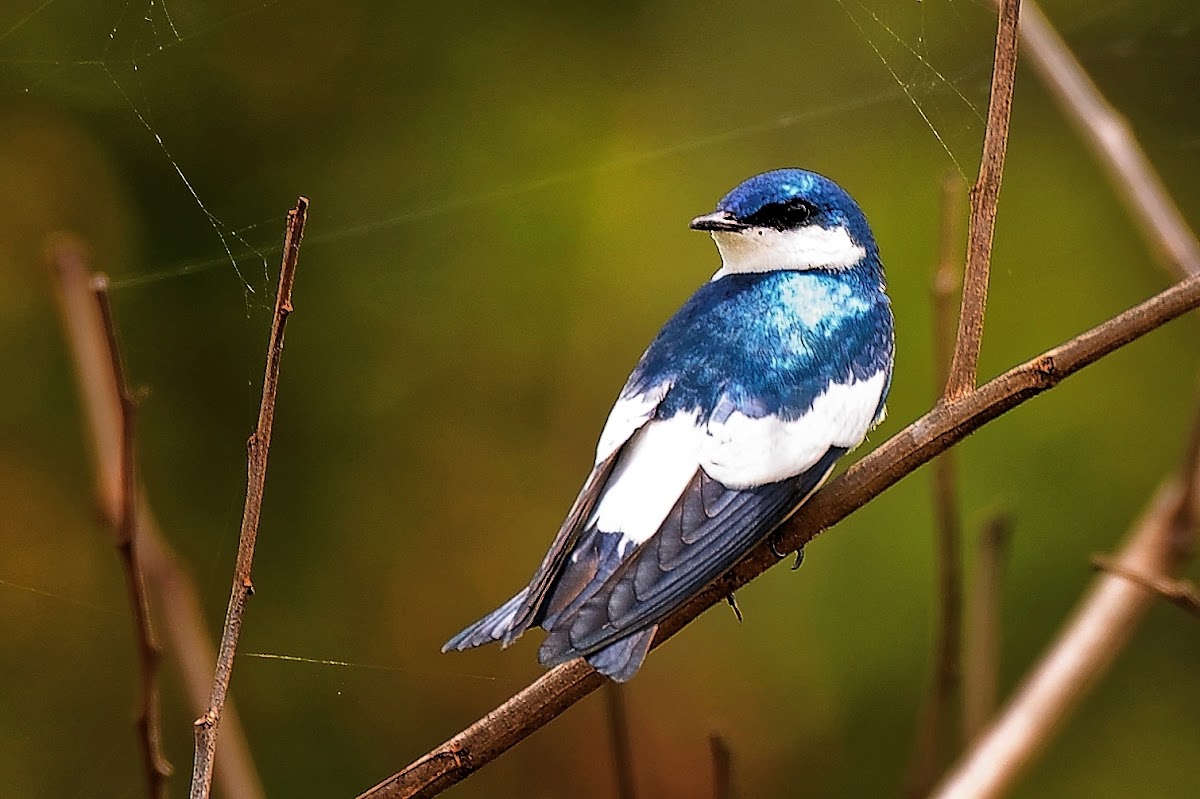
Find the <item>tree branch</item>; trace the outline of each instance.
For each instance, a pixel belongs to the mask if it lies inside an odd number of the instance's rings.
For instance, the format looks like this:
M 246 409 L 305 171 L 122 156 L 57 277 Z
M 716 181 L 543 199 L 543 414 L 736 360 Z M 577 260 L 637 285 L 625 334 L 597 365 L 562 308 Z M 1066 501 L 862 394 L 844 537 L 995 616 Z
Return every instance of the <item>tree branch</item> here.
M 96 499 L 101 515 L 113 525 L 122 512 L 122 476 L 124 472 L 122 449 L 122 383 L 114 378 L 113 364 L 121 359 L 105 329 L 99 307 L 92 296 L 90 258 L 83 244 L 76 237 L 61 233 L 49 241 L 44 253 L 76 374 L 82 408 L 90 430 L 96 487 Z M 140 570 L 166 633 L 166 643 L 177 665 L 192 708 L 199 714 L 206 706 L 210 677 L 206 667 L 215 658 L 196 591 L 188 574 L 178 566 L 174 553 L 163 539 L 139 483 L 132 492 L 137 498 L 134 533 Z M 228 799 L 262 799 L 262 791 L 238 717 L 231 703 L 226 712 L 226 733 L 219 752 L 217 777 Z
M 1035 70 L 1105 169 L 1112 186 L 1138 224 L 1155 253 L 1170 266 L 1178 277 L 1200 273 L 1200 245 L 1134 136 L 1127 121 L 1104 97 L 1065 43 L 1033 0 L 1026 0 L 1020 30 L 1022 41 Z
M 1003 173 L 1011 112 L 1017 53 L 1017 29 L 1021 0 L 1000 0 L 998 26 L 988 112 L 978 179 L 970 191 L 971 211 L 968 232 L 967 256 L 956 345 L 945 396 L 947 402 L 959 399 L 975 387 L 987 297 L 992 247 L 998 200 Z
M 1003 577 L 1013 525 L 1012 518 L 1005 513 L 998 513 L 985 524 L 979 536 L 979 553 L 974 576 L 968 598 L 966 631 L 963 664 L 963 739 L 969 743 L 977 738 L 995 712 L 1000 655 Z
M 795 551 L 903 478 L 990 421 L 1043 392 L 1101 358 L 1200 305 L 1200 276 L 1181 282 L 1092 329 L 1012 369 L 954 402 L 938 405 L 870 453 L 806 502 L 782 528 L 775 542 L 765 542 L 662 622 L 654 646 L 661 644 L 701 614 L 778 562 L 773 546 L 780 552 Z M 602 685 L 605 680 L 581 659 L 557 666 L 471 726 L 362 795 L 363 799 L 435 796 L 488 763 Z
M 1004 796 L 1034 760 L 1086 693 L 1096 684 L 1128 642 L 1156 595 L 1119 574 L 1105 574 L 1097 579 L 1056 641 L 1023 683 L 1001 716 L 934 794 L 937 799 L 985 799 Z M 1183 566 L 1192 548 L 1187 543 L 1194 534 L 1197 518 L 1195 492 L 1200 475 L 1195 468 L 1195 454 L 1188 454 L 1189 467 L 1160 487 L 1117 559 L 1119 570 L 1165 580 Z
M 191 799 L 207 799 L 210 789 L 218 729 L 227 694 L 246 604 L 253 591 L 251 572 L 265 485 L 266 471 L 277 396 L 279 373 L 287 319 L 293 310 L 292 291 L 299 252 L 309 205 L 307 198 L 301 197 L 288 215 L 282 262 L 267 353 L 262 397 L 256 429 L 247 442 L 247 490 L 232 588 L 214 674 L 208 710 L 194 723 L 195 755 L 191 787 Z
M 936 538 L 935 548 L 938 608 L 933 641 L 933 674 L 919 714 L 913 754 L 907 778 L 906 793 L 910 796 L 924 796 L 935 781 L 945 760 L 946 728 L 959 680 L 959 657 L 962 622 L 961 533 L 956 481 L 955 454 L 952 449 L 933 461 L 933 502 Z M 933 314 L 934 370 L 935 384 L 939 393 L 946 389 L 955 343 L 954 299 L 960 284 L 959 272 L 963 186 L 954 173 L 948 173 L 942 180 L 940 246 L 931 289 Z
M 1104 555 L 1097 554 L 1092 556 L 1091 563 L 1096 568 L 1121 577 L 1134 583 L 1176 605 L 1193 615 L 1200 617 L 1200 593 L 1190 581 L 1165 578 L 1133 571 L 1114 559 Z
M 112 372 L 112 379 L 118 389 L 120 414 L 118 499 L 116 503 L 117 515 L 108 519 L 122 561 L 134 624 L 141 676 L 136 726 L 138 731 L 149 798 L 156 799 L 165 795 L 165 781 L 173 771 L 163 752 L 158 684 L 158 670 L 161 654 L 152 625 L 144 578 L 140 562 L 141 542 L 137 540 L 137 484 L 135 450 L 135 422 L 136 404 L 126 379 L 108 294 L 108 279 L 98 274 L 92 281 L 92 290 L 104 331 Z

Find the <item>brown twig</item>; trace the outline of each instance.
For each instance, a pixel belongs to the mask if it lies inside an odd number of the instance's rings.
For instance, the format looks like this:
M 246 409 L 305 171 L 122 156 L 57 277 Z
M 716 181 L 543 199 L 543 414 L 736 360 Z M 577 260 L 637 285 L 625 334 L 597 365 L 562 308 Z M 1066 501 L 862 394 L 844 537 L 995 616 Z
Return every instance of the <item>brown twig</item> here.
M 604 690 L 610 738 L 613 753 L 618 799 L 636 799 L 636 785 L 628 717 L 625 702 L 625 686 L 614 682 L 608 682 Z
M 161 653 L 153 628 L 141 562 L 141 543 L 137 538 L 137 482 L 135 451 L 135 425 L 136 403 L 126 378 L 108 293 L 108 279 L 98 274 L 92 281 L 92 291 L 104 330 L 105 340 L 110 357 L 113 382 L 118 386 L 120 418 L 119 468 L 117 516 L 108 518 L 122 561 L 134 624 L 141 675 L 136 725 L 142 752 L 148 797 L 156 799 L 165 795 L 165 782 L 173 771 L 163 752 L 158 684 L 158 675 Z
M 1013 95 L 1017 54 L 1017 27 L 1021 0 L 1000 0 L 1000 7 L 988 112 L 978 179 L 970 191 L 971 208 L 960 317 L 954 355 L 945 394 L 947 401 L 955 401 L 973 389 L 977 382 L 977 369 L 986 307 L 992 246 L 999 194 L 1002 181 Z
M 112 365 L 120 361 L 91 290 L 92 276 L 90 258 L 83 244 L 73 236 L 61 233 L 51 239 L 44 251 L 77 377 L 82 406 L 91 436 L 97 501 L 102 517 L 114 527 L 124 508 L 122 480 L 124 475 L 122 393 L 123 382 L 117 379 Z M 206 671 L 214 656 L 195 587 L 162 537 L 139 483 L 132 492 L 137 498 L 133 536 L 136 541 L 140 571 L 166 635 L 166 644 L 179 670 L 192 707 L 199 713 L 206 707 L 210 676 Z M 226 733 L 218 754 L 217 777 L 228 799 L 262 799 L 262 790 L 237 716 L 231 704 L 226 711 Z
M 1125 566 L 1118 561 L 1106 555 L 1095 554 L 1090 558 L 1093 567 L 1121 577 L 1137 584 L 1185 610 L 1193 615 L 1200 617 L 1200 594 L 1193 583 L 1187 580 L 1171 579 L 1135 571 Z
M 191 799 L 207 799 L 210 789 L 218 729 L 227 694 L 246 604 L 253 591 L 251 571 L 263 499 L 267 464 L 275 411 L 280 366 L 287 320 L 293 310 L 292 291 L 299 252 L 309 205 L 307 198 L 299 197 L 295 208 L 288 215 L 281 268 L 266 359 L 263 389 L 256 429 L 247 442 L 247 490 L 232 588 L 214 674 L 208 710 L 194 724 L 195 754 L 191 788 Z
M 726 741 L 719 733 L 714 732 L 709 735 L 710 750 L 713 768 L 713 799 L 732 799 L 732 758 L 730 749 Z
M 1104 97 L 1036 3 L 1031 0 L 1025 0 L 1020 29 L 1022 41 L 1035 70 L 1103 166 L 1114 189 L 1138 224 L 1155 253 L 1180 277 L 1200 273 L 1200 245 L 1134 136 L 1127 121 Z
M 738 564 L 661 622 L 656 647 L 714 605 L 779 562 L 775 552 L 795 551 L 903 478 L 977 429 L 1135 339 L 1200 305 L 1200 276 L 1182 282 L 1090 330 L 1002 374 L 953 403 L 941 403 L 860 460 L 803 505 L 772 541 L 764 542 Z M 480 720 L 391 777 L 361 795 L 362 799 L 434 796 L 490 762 L 603 684 L 604 679 L 581 659 L 554 668 Z
M 1045 656 L 1025 680 L 999 718 L 933 795 L 938 799 L 986 799 L 1005 795 L 1031 764 L 1086 693 L 1096 684 L 1125 646 L 1156 596 L 1120 574 L 1103 574 L 1095 582 Z M 1195 454 L 1189 454 L 1181 474 L 1161 486 L 1116 560 L 1120 570 L 1159 579 L 1168 578 L 1182 567 L 1192 549 L 1187 543 L 1195 533 L 1197 519 Z
M 947 742 L 947 724 L 959 681 L 959 656 L 962 625 L 961 533 L 957 493 L 954 451 L 950 449 L 933 462 L 933 499 L 936 539 L 935 548 L 938 608 L 933 645 L 934 673 L 919 714 L 913 754 L 907 778 L 907 793 L 911 796 L 923 796 L 934 782 L 945 758 L 943 750 Z M 931 289 L 933 313 L 934 368 L 935 384 L 940 394 L 946 390 L 955 339 L 954 301 L 960 285 L 959 273 L 963 186 L 954 173 L 943 177 L 941 201 L 941 241 Z
M 1000 650 L 1003 577 L 1013 525 L 1011 517 L 1004 512 L 991 517 L 984 526 L 979 537 L 979 551 L 974 577 L 968 594 L 966 634 L 963 661 L 963 739 L 969 743 L 978 738 L 996 709 Z

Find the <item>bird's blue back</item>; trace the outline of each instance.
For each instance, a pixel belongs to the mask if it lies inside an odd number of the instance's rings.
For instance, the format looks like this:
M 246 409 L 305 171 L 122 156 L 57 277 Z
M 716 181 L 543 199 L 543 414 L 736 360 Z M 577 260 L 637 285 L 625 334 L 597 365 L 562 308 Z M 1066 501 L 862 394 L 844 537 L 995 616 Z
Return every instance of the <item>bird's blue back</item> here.
M 890 372 L 893 344 L 892 316 L 880 269 L 864 265 L 852 270 L 826 271 L 811 270 L 729 275 L 701 286 L 665 325 L 645 353 L 626 386 L 625 394 L 644 392 L 667 381 L 673 386 L 658 408 L 656 418 L 669 418 L 680 412 L 696 411 L 705 419 L 730 401 L 743 414 L 757 418 L 773 414 L 790 421 L 806 413 L 829 383 L 865 379 L 885 369 Z

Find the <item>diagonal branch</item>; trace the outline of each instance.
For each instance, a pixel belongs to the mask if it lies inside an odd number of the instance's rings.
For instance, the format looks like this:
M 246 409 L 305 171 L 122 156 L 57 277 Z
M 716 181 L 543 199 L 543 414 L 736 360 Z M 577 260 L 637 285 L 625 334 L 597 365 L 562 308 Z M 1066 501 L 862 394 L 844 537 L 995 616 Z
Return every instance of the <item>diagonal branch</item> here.
M 1092 329 L 1012 369 L 953 403 L 941 403 L 863 458 L 805 503 L 782 529 L 777 541 L 763 543 L 732 569 L 663 621 L 655 641 L 656 647 L 708 609 L 779 562 L 772 545 L 780 552 L 796 550 L 974 431 L 1008 411 L 1057 385 L 1060 381 L 1131 342 L 1200 305 L 1200 276 L 1180 283 Z M 601 686 L 605 679 L 580 659 L 554 668 L 474 724 L 375 787 L 363 793 L 360 799 L 434 796 L 478 770 Z
M 1000 717 L 934 795 L 938 799 L 986 799 L 1005 795 L 1033 762 L 1080 701 L 1099 680 L 1126 645 L 1156 596 L 1122 574 L 1108 573 L 1098 577 L 1069 622 L 1038 665 L 1026 679 Z M 1197 522 L 1196 488 L 1199 478 L 1195 455 L 1190 453 L 1180 474 L 1161 486 L 1116 560 L 1119 570 L 1164 580 L 1182 568 L 1190 553 Z
M 113 365 L 121 360 L 91 292 L 92 276 L 90 258 L 83 244 L 73 236 L 60 234 L 49 241 L 44 252 L 76 374 L 82 408 L 88 422 L 96 483 L 96 496 L 101 515 L 114 527 L 124 505 L 122 477 L 124 473 L 122 401 L 122 381 L 115 377 Z M 178 564 L 173 551 L 163 539 L 139 483 L 132 492 L 137 498 L 133 537 L 137 543 L 138 566 L 165 630 L 167 646 L 175 661 L 192 708 L 199 714 L 206 705 L 210 678 L 206 667 L 214 658 L 198 596 L 189 575 Z M 217 778 L 228 799 L 261 799 L 263 793 L 237 716 L 231 704 L 226 713 L 226 734 L 219 752 Z
M 287 320 L 293 310 L 292 291 L 299 252 L 309 205 L 307 198 L 299 197 L 295 208 L 288 215 L 282 262 L 267 353 L 262 397 L 256 429 L 247 442 L 247 490 L 232 589 L 214 675 L 208 711 L 194 723 L 195 755 L 191 787 L 191 799 L 207 799 L 210 790 L 218 729 L 230 682 L 232 669 L 246 605 L 253 592 L 251 571 L 264 493 L 267 463 L 273 425 L 281 359 Z
M 141 561 L 142 544 L 137 536 L 138 526 L 137 513 L 138 507 L 135 450 L 135 423 L 136 403 L 127 381 L 118 345 L 115 324 L 109 300 L 107 277 L 98 274 L 92 281 L 92 290 L 104 331 L 114 383 L 118 388 L 120 416 L 118 498 L 115 517 L 109 517 L 116 545 L 121 555 L 133 618 L 140 664 L 141 686 L 139 692 L 137 726 L 150 799 L 158 799 L 165 795 L 166 780 L 173 771 L 163 751 L 158 683 L 158 675 L 161 652 L 153 629 Z
M 1200 273 L 1200 245 L 1134 136 L 1127 121 L 1104 97 L 1060 36 L 1033 0 L 1026 0 L 1020 27 L 1021 38 L 1035 70 L 1104 167 L 1112 185 L 1138 223 L 1151 246 L 1178 277 Z

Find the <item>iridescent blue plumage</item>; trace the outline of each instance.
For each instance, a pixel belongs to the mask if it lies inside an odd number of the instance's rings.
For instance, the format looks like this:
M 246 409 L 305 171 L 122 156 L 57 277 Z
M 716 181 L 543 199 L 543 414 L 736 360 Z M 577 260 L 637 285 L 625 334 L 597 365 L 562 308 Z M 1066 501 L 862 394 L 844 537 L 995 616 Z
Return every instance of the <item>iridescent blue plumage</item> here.
M 732 274 L 701 287 L 665 325 L 641 359 L 624 391 L 628 394 L 642 393 L 668 380 L 674 384 L 657 409 L 657 418 L 668 418 L 682 411 L 696 410 L 705 419 L 715 410 L 723 396 L 734 401 L 748 416 L 760 417 L 772 414 L 791 421 L 811 410 L 813 400 L 833 381 L 843 383 L 865 379 L 890 365 L 893 333 L 890 305 L 881 283 L 857 271 L 844 272 L 786 271 L 755 274 Z
M 530 584 L 501 607 L 452 638 L 443 649 L 463 649 L 496 640 L 507 645 L 536 623 L 548 631 L 538 657 L 547 666 L 581 656 L 614 680 L 627 680 L 639 669 L 662 620 L 761 541 L 823 482 L 838 458 L 857 445 L 881 417 L 892 374 L 893 324 L 878 250 L 861 209 L 837 183 L 814 173 L 789 168 L 752 177 L 724 196 L 713 213 L 694 219 L 691 227 L 711 232 L 722 256 L 722 268 L 667 321 L 629 377 L 601 435 L 594 468 Z

